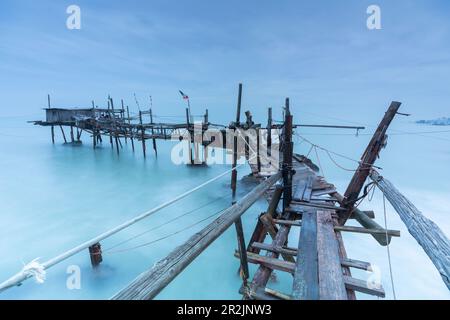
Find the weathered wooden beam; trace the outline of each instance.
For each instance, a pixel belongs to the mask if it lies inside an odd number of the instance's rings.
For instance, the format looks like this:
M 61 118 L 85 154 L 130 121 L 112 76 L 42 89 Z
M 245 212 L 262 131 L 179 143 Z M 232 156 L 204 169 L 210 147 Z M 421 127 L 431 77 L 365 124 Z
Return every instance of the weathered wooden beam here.
M 288 220 L 274 219 L 273 221 L 274 223 L 279 225 L 294 226 L 300 227 L 302 225 L 300 220 Z
M 240 274 L 244 284 L 245 286 L 249 277 L 249 272 L 247 254 L 244 235 L 241 218 L 239 217 L 238 217 L 235 222 L 236 233 L 237 235 L 238 247 L 240 259 Z
M 152 299 L 164 288 L 179 274 L 202 252 L 215 240 L 222 234 L 255 202 L 262 196 L 267 189 L 282 177 L 279 173 L 272 176 L 257 186 L 243 198 L 234 205 L 227 209 L 215 220 L 200 231 L 195 234 L 182 245 L 176 248 L 166 257 L 154 265 L 150 270 L 143 273 L 139 276 L 129 285 L 114 296 L 113 299 Z
M 413 236 L 429 257 L 437 269 L 447 287 L 450 289 L 450 241 L 438 225 L 426 217 L 404 196 L 400 193 L 390 181 L 382 177 L 374 170 L 370 177 L 377 185 L 394 208 L 407 228 L 410 234 Z
M 353 207 L 350 216 L 355 218 L 361 225 L 367 229 L 383 230 L 384 234 L 371 233 L 371 235 L 381 246 L 386 246 L 391 242 L 391 237 L 388 233 L 388 237 L 386 239 L 384 228 L 377 223 L 371 219 L 363 212 L 357 208 Z M 336 192 L 332 194 L 337 199 L 342 206 L 345 203 L 344 198 L 340 193 Z
M 310 207 L 327 210 L 342 211 L 347 211 L 348 209 L 340 207 L 325 204 L 309 202 L 292 201 L 290 208 L 294 208 L 298 206 Z
M 375 234 L 396 237 L 400 237 L 400 231 L 398 230 L 374 229 L 369 229 L 361 227 L 347 226 L 335 226 L 335 228 L 333 228 L 337 231 L 346 232 L 360 233 L 365 234 Z
M 294 300 L 319 300 L 319 288 L 317 242 L 317 214 L 315 210 L 303 212 L 302 225 L 299 239 L 296 269 L 295 268 L 292 296 Z
M 263 250 L 273 252 L 280 254 L 295 256 L 297 255 L 297 250 L 295 249 L 283 247 L 277 246 L 279 247 L 274 247 L 273 245 L 265 243 L 255 242 L 251 244 L 252 247 L 257 249 L 259 250 Z
M 295 269 L 295 263 L 282 260 L 268 256 L 263 256 L 249 252 L 247 252 L 247 256 L 248 260 L 250 263 L 262 265 L 273 270 L 277 270 L 290 273 L 293 273 Z M 235 252 L 235 256 L 236 258 L 240 258 L 240 254 L 237 252 Z
M 346 258 L 342 259 L 341 257 L 341 265 L 347 267 L 356 268 L 354 269 L 359 269 L 367 271 L 372 271 L 371 263 L 362 261 L 351 259 Z
M 290 112 L 290 105 L 289 98 L 286 98 L 285 105 L 285 114 L 283 136 L 283 162 L 282 166 L 284 191 L 283 198 L 283 209 L 288 208 L 292 199 L 292 174 L 293 176 L 292 167 L 293 146 L 292 139 L 292 130 L 293 118 Z
M 263 265 L 260 265 L 253 277 L 252 282 L 250 286 L 250 290 L 254 291 L 257 287 L 265 287 L 272 273 L 273 269 Z M 272 246 L 276 247 L 285 246 L 287 242 L 290 229 L 290 226 L 280 226 L 275 238 L 272 242 Z M 283 259 L 287 262 L 293 262 L 295 261 L 292 256 L 288 255 L 282 254 Z M 266 256 L 274 259 L 278 258 L 279 254 L 275 252 L 267 252 Z M 285 216 L 288 220 L 292 217 L 292 213 L 286 213 Z
M 393 101 L 384 116 L 362 156 L 360 163 L 350 182 L 344 195 L 345 201 L 345 207 L 349 209 L 353 208 L 354 203 L 357 200 L 371 169 L 381 150 L 385 146 L 387 135 L 386 137 L 386 132 L 389 126 L 396 114 L 401 104 L 402 103 Z M 339 223 L 343 226 L 351 214 L 351 210 L 339 213 Z
M 319 299 L 324 300 L 347 300 L 347 294 L 344 282 L 340 256 L 339 255 L 339 246 L 333 227 L 333 220 L 331 216 L 332 211 L 317 211 L 317 244 L 318 266 L 319 290 Z
M 250 251 L 255 253 L 259 253 L 259 250 L 255 250 L 255 249 L 250 247 L 253 242 L 263 242 L 267 235 L 267 231 L 259 217 L 254 231 L 251 237 L 247 251 Z M 277 208 L 284 188 L 280 185 L 276 185 L 274 190 L 268 207 L 267 214 L 274 218 L 277 214 Z

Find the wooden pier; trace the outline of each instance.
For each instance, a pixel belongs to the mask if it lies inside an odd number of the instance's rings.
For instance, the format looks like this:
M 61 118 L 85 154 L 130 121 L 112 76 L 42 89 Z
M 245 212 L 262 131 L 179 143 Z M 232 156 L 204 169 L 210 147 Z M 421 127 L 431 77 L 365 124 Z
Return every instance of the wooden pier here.
M 392 102 L 362 156 L 344 195 L 339 194 L 336 187 L 318 174 L 318 167 L 305 155 L 294 153 L 293 133 L 297 127 L 310 127 L 352 129 L 361 130 L 361 127 L 295 124 L 288 97 L 285 102 L 283 122 L 274 125 L 272 109 L 268 109 L 267 125 L 255 124 L 250 111 L 245 112 L 245 122 L 241 121 L 242 85 L 239 85 L 236 119 L 227 126 L 209 123 L 208 109 L 200 122 L 193 123 L 190 108 L 186 109 L 186 120 L 182 123 L 154 122 L 153 110 L 140 111 L 136 117 L 130 116 L 129 107 L 122 102 L 119 109 L 115 108 L 113 99 L 108 96 L 108 107 L 101 109 L 92 104 L 92 108 L 71 109 L 51 108 L 49 96 L 45 121 L 33 121 L 35 125 L 51 126 L 51 140 L 55 143 L 55 127 L 60 127 L 64 143 L 80 143 L 82 132 L 90 133 L 94 149 L 107 137 L 111 146 L 119 153 L 123 142 L 130 141 L 135 152 L 135 142 L 141 142 L 144 158 L 147 153 L 146 141 L 151 140 L 156 157 L 157 153 L 156 140 L 169 140 L 178 135 L 180 140 L 188 134 L 190 164 L 206 164 L 206 156 L 200 159 L 199 147 L 206 148 L 211 145 L 222 148 L 232 155 L 231 169 L 174 198 L 43 263 L 42 270 L 47 269 L 88 248 L 93 267 L 100 267 L 103 259 L 100 242 L 223 177 L 231 174 L 231 190 L 233 202 L 220 216 L 158 262 L 149 261 L 151 267 L 114 295 L 113 299 L 153 299 L 215 240 L 234 224 L 237 238 L 236 252 L 229 254 L 239 259 L 239 273 L 243 283 L 238 289 L 244 300 L 355 300 L 357 292 L 385 298 L 385 292 L 382 286 L 375 287 L 366 281 L 352 276 L 352 269 L 372 271 L 371 263 L 357 260 L 347 256 L 342 233 L 351 232 L 373 237 L 379 245 L 388 246 L 393 237 L 401 236 L 398 230 L 386 230 L 374 221 L 375 212 L 359 210 L 358 202 L 368 196 L 368 188 L 378 186 L 397 210 L 410 231 L 433 261 L 449 288 L 449 241 L 439 228 L 426 218 L 386 180 L 375 171 L 375 161 L 386 144 L 388 127 L 398 113 L 400 103 Z M 241 199 L 236 199 L 237 177 L 238 159 L 245 156 L 258 185 Z M 268 209 L 260 214 L 249 241 L 245 241 L 241 217 L 261 197 L 267 198 Z M 274 271 L 290 273 L 292 281 L 290 292 L 279 292 L 270 288 L 269 282 Z M 20 284 L 32 276 L 24 270 L 0 284 L 0 291 Z M 220 136 L 199 141 L 195 137 L 195 130 L 205 135 L 210 128 L 216 129 Z M 287 243 L 292 228 L 300 229 L 295 243 Z M 355 219 L 361 226 L 346 226 L 347 219 Z M 257 264 L 256 272 L 251 276 L 248 264 Z M 237 148 L 239 138 L 245 142 L 244 151 Z M 64 128 L 69 128 L 70 138 L 68 142 Z M 431 235 L 423 236 L 429 230 Z M 229 135 L 230 128 L 235 134 Z M 250 130 L 257 134 L 249 135 Z

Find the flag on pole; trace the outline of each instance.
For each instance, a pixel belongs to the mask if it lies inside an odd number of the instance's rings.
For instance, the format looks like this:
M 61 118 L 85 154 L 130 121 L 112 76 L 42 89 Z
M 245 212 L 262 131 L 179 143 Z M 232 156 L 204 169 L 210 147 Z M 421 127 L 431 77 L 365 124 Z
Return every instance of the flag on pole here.
M 180 90 L 179 89 L 180 94 L 181 94 L 183 99 L 185 100 L 189 100 L 189 97 Z

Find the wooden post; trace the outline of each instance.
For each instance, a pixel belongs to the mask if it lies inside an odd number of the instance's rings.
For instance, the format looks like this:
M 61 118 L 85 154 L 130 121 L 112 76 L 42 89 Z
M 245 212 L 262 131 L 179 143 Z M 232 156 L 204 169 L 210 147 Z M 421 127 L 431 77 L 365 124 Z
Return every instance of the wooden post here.
M 393 101 L 384 116 L 366 149 L 361 158 L 361 161 L 344 195 L 345 199 L 345 207 L 349 209 L 340 213 L 338 221 L 343 226 L 352 213 L 352 209 L 354 204 L 357 200 L 366 180 L 370 173 L 370 171 L 381 150 L 385 145 L 387 137 L 386 132 L 389 126 L 396 114 L 401 104 L 402 103 Z
M 240 274 L 243 281 L 244 286 L 248 285 L 247 284 L 247 281 L 249 277 L 249 272 L 247 254 L 244 235 L 241 217 L 239 217 L 235 222 L 236 234 L 237 232 L 238 247 L 240 259 Z
M 142 144 L 144 158 L 146 158 L 146 153 L 145 136 L 145 130 L 143 124 L 142 116 L 142 112 L 140 110 L 139 112 L 139 118 L 141 130 L 141 134 Z
M 289 102 L 289 98 L 286 98 L 285 107 L 285 117 L 283 141 L 283 166 L 282 170 L 283 174 L 284 196 L 283 197 L 283 209 L 285 210 L 289 205 L 292 199 L 292 147 L 292 128 L 293 118 L 290 112 Z
M 260 145 L 261 141 L 260 136 L 260 129 L 256 129 L 255 131 L 257 135 L 256 139 L 257 141 L 257 147 L 256 145 L 257 151 L 256 149 L 257 155 L 257 168 L 259 174 L 261 171 L 261 166 L 260 149 Z
M 112 130 L 110 128 L 109 133 L 109 138 L 111 147 L 113 148 Z M 108 96 L 108 114 L 111 121 L 110 103 L 110 100 Z
M 52 124 L 51 128 L 51 132 L 52 144 L 55 144 L 55 138 L 54 127 Z
M 71 124 L 70 128 L 70 132 L 71 142 L 74 143 L 75 141 L 74 136 L 73 127 Z
M 186 122 L 187 126 L 188 140 L 189 159 L 191 166 L 194 162 L 192 152 L 192 140 L 190 128 L 190 113 L 188 108 L 186 108 Z
M 267 134 L 267 151 L 269 156 L 271 156 L 271 151 L 272 139 L 271 134 L 273 121 L 272 116 L 272 109 L 270 106 L 268 109 L 268 115 Z
M 89 247 L 89 251 L 90 255 L 91 263 L 93 267 L 96 267 L 103 261 L 102 256 L 101 246 L 100 243 L 97 243 Z
M 134 143 L 133 132 L 131 126 L 130 127 L 130 138 L 132 146 L 132 150 L 134 154 L 135 151 Z M 129 112 L 129 108 L 128 106 L 126 107 L 127 111 L 128 124 L 131 125 L 130 113 Z
M 232 196 L 234 199 L 236 195 L 237 179 L 237 169 L 236 171 L 237 163 L 237 151 L 238 143 L 237 134 L 239 134 L 240 118 L 241 105 L 242 97 L 242 85 L 243 84 L 239 83 L 238 95 L 237 108 L 236 114 L 235 133 L 233 137 L 233 159 L 232 166 L 233 170 L 231 173 L 231 182 Z
M 123 99 L 121 99 L 121 115 L 122 123 L 126 123 L 124 121 L 124 117 L 125 111 Z M 127 130 L 125 130 L 125 142 L 127 145 Z
M 373 171 L 370 177 L 377 185 L 394 208 L 407 228 L 409 232 L 416 240 L 434 264 L 448 289 L 450 289 L 450 241 L 437 224 L 427 218 L 405 197 L 398 191 L 392 183 L 378 174 L 377 172 Z
M 54 125 L 52 125 L 51 128 L 51 132 L 52 144 L 55 144 L 55 140 Z M 48 106 L 49 110 L 51 107 L 50 96 L 48 93 Z
M 204 123 L 206 125 L 208 125 L 209 121 L 208 109 L 205 110 Z
M 151 128 L 152 136 L 154 135 L 153 123 L 153 119 L 152 110 L 151 107 L 149 111 L 150 117 L 150 121 L 152 125 L 152 130 Z M 153 143 L 153 148 L 156 156 L 157 158 L 157 150 L 156 139 L 153 137 L 152 141 Z
M 221 235 L 254 203 L 275 183 L 280 179 L 280 174 L 277 173 L 258 185 L 249 193 L 234 205 L 227 209 L 216 219 L 200 231 L 196 233 L 183 244 L 174 249 L 169 255 L 158 262 L 149 270 L 141 274 L 130 284 L 115 295 L 111 299 L 120 300 L 139 300 L 152 299 L 160 292 L 215 240 Z
M 116 148 L 117 155 L 119 155 L 119 141 L 116 122 L 115 116 L 115 112 L 113 103 L 113 99 L 110 97 L 111 106 L 112 114 L 112 121 L 114 129 L 114 136 Z
M 239 83 L 238 94 L 237 108 L 236 117 L 236 125 L 237 127 L 240 123 L 240 114 L 241 110 L 242 92 L 242 83 Z

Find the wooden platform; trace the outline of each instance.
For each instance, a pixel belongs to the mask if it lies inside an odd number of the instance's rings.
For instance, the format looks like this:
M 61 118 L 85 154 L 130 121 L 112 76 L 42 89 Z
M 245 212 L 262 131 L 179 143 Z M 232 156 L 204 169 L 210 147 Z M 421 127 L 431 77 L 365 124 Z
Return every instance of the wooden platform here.
M 293 201 L 288 211 L 276 213 L 274 217 L 263 214 L 260 220 L 265 220 L 256 226 L 254 234 L 259 232 L 265 234 L 257 239 L 253 236 L 250 242 L 247 254 L 248 262 L 259 265 L 247 290 L 243 290 L 244 297 L 248 299 L 279 299 L 312 300 L 340 300 L 355 299 L 355 291 L 382 297 L 385 295 L 383 288 L 370 288 L 364 280 L 352 278 L 350 268 L 371 270 L 370 263 L 347 258 L 344 246 L 337 221 L 337 211 L 342 209 L 337 204 L 337 200 L 330 195 L 336 192 L 335 188 L 321 177 L 298 157 L 294 157 L 293 166 L 294 173 L 293 178 Z M 280 272 L 286 272 L 292 274 L 292 292 L 279 293 L 267 287 L 271 274 L 275 271 Z M 287 241 L 291 228 L 300 228 L 298 243 L 289 245 Z M 265 241 L 268 235 L 272 241 Z M 262 226 L 265 231 L 260 231 Z M 240 257 L 237 252 L 235 256 Z

